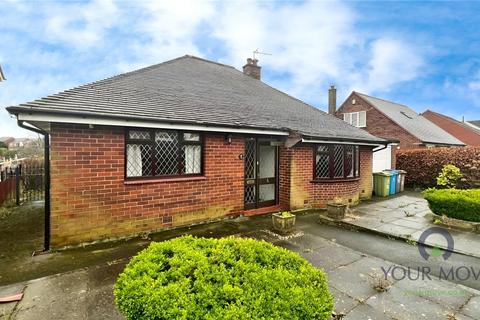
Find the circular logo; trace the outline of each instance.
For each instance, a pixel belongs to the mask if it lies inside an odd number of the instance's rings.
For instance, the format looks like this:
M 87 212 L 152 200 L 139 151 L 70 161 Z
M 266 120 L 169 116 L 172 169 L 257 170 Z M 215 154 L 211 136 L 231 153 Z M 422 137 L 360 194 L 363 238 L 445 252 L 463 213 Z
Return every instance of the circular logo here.
M 437 227 L 432 227 L 425 230 L 420 236 L 418 242 L 418 249 L 421 256 L 426 260 L 428 260 L 430 256 L 442 256 L 444 260 L 448 259 L 452 253 L 454 248 L 454 240 L 450 233 L 445 229 Z M 430 253 L 427 252 L 425 242 L 428 237 L 433 234 L 437 234 L 441 235 L 446 239 L 447 243 L 447 250 L 443 250 L 443 254 L 439 248 L 435 246 Z

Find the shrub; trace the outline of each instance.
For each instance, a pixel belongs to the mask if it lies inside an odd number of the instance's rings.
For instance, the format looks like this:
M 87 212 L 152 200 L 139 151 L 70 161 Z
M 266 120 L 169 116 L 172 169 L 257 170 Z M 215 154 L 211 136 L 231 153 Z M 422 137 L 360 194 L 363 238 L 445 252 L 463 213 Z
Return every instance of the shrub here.
M 437 178 L 437 185 L 449 188 L 455 188 L 458 184 L 458 182 L 462 177 L 463 176 L 459 168 L 453 165 L 448 164 L 450 165 L 445 165 L 440 173 Z
M 412 186 L 421 186 L 432 187 L 436 186 L 436 178 L 439 174 L 444 166 L 450 164 L 454 165 L 460 169 L 464 176 L 461 183 L 461 187 L 477 188 L 480 187 L 480 147 L 456 147 L 452 148 L 438 148 L 426 149 L 404 150 L 398 150 L 396 154 L 396 168 L 407 171 L 405 184 Z
M 332 297 L 329 293 L 325 274 L 311 265 L 297 254 L 262 241 L 236 238 L 213 239 L 197 238 L 189 236 L 152 244 L 132 259 L 118 279 L 114 288 L 115 300 L 121 312 L 129 319 L 327 319 L 331 317 L 333 306 Z
M 428 202 L 431 209 L 436 215 L 444 215 L 452 218 L 476 222 L 480 222 L 480 189 L 459 190 L 457 189 L 428 189 L 423 192 L 425 198 Z

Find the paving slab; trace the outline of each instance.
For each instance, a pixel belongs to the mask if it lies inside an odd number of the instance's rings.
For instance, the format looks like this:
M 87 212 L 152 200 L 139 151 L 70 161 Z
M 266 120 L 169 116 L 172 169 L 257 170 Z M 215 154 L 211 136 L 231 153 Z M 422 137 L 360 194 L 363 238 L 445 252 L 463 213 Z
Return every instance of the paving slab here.
M 386 314 L 380 310 L 376 309 L 370 305 L 360 304 L 347 314 L 342 320 L 387 320 L 391 319 L 394 320 L 398 320 L 400 319 L 395 319 Z
M 422 298 L 409 296 L 404 295 L 402 290 L 397 288 L 395 285 L 386 292 L 379 293 L 369 298 L 365 303 L 375 309 L 383 312 L 392 318 L 397 319 L 403 319 L 407 320 L 414 319 L 446 319 L 446 314 L 449 312 L 443 306 Z
M 328 272 L 337 268 L 348 265 L 362 259 L 362 255 L 356 252 L 352 251 L 347 251 L 342 247 L 333 243 L 326 247 L 324 247 L 318 251 L 303 251 L 299 252 L 302 256 L 314 265 L 323 269 Z
M 390 223 L 386 223 L 374 228 L 372 228 L 373 230 L 397 237 L 399 237 L 410 238 L 412 234 L 413 234 L 418 231 L 418 229 L 402 226 L 395 225 Z
M 355 208 L 352 214 L 339 222 L 346 225 L 369 230 L 388 236 L 398 237 L 417 241 L 425 230 L 432 227 L 437 227 L 445 229 L 453 236 L 455 244 L 454 252 L 480 258 L 480 234 L 454 229 L 450 229 L 433 224 L 432 221 L 425 216 L 431 214 L 427 201 L 420 197 L 409 195 L 403 195 L 379 200 L 378 197 L 375 201 L 365 204 L 361 204 Z M 424 243 L 430 246 L 435 246 L 443 249 L 447 249 L 446 240 L 442 235 L 436 234 L 431 234 Z M 407 213 L 413 216 L 407 216 Z
M 460 313 L 464 315 L 472 318 L 477 319 L 480 317 L 480 296 L 474 296 L 460 309 Z
M 18 283 L 20 284 L 15 284 L 3 287 L 0 287 L 0 297 L 5 297 L 21 293 L 23 292 L 26 286 L 26 284 L 22 283 Z M 0 303 L 0 320 L 4 317 L 6 317 L 12 313 L 14 309 L 18 302 L 12 302 L 8 303 Z
M 395 225 L 407 227 L 412 228 L 419 230 L 421 229 L 423 230 L 429 227 L 430 224 L 425 221 L 418 220 L 405 218 L 399 218 L 401 219 L 396 219 L 389 222 Z
M 18 305 L 13 315 L 13 319 L 22 320 L 51 319 L 79 319 L 86 318 L 87 298 L 86 300 L 87 284 L 87 271 L 83 270 L 82 271 L 74 272 L 48 278 L 31 281 L 26 287 L 23 300 Z
M 344 315 L 351 311 L 351 310 L 360 304 L 360 302 L 356 300 L 344 293 L 331 286 L 330 287 L 330 291 L 334 298 L 334 310 L 336 314 L 344 314 Z

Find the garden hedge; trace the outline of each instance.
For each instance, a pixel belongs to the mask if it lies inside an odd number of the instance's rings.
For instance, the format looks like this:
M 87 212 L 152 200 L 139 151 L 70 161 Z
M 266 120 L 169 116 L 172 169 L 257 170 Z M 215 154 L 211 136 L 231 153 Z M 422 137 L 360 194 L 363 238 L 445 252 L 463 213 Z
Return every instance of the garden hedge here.
M 132 259 L 120 275 L 114 287 L 115 301 L 123 315 L 128 319 L 330 319 L 333 308 L 332 296 L 329 292 L 325 274 L 295 253 L 262 241 L 230 237 L 221 239 L 196 238 L 189 236 L 152 244 Z
M 459 190 L 457 189 L 427 189 L 423 194 L 433 212 L 438 215 L 445 215 L 452 218 L 476 222 L 480 222 L 480 189 Z
M 396 168 L 407 171 L 406 179 L 405 183 L 410 186 L 432 187 L 436 185 L 436 178 L 441 171 L 444 165 L 452 164 L 459 168 L 464 176 L 462 187 L 480 187 L 480 147 L 455 147 L 453 148 L 437 148 L 425 149 L 403 150 L 398 150 L 396 154 Z

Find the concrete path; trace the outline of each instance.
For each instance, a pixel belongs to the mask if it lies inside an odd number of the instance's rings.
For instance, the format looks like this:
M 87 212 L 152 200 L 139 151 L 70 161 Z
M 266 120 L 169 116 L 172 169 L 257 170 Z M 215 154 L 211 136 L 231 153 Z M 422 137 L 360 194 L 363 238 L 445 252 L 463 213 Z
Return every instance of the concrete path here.
M 412 270 L 409 278 L 400 279 L 390 274 L 386 277 L 392 286 L 385 292 L 379 292 L 373 288 L 377 277 L 383 275 L 382 268 L 387 269 L 395 264 L 385 260 L 376 258 L 340 245 L 302 228 L 303 236 L 286 240 L 282 240 L 266 230 L 244 231 L 238 236 L 251 237 L 265 240 L 299 253 L 316 266 L 327 271 L 331 291 L 335 297 L 335 310 L 337 314 L 345 315 L 344 319 L 395 319 L 399 320 L 424 319 L 477 319 L 480 312 L 480 292 L 454 283 L 434 279 L 414 279 L 421 274 Z M 25 294 L 23 300 L 18 303 L 0 304 L 0 319 L 122 319 L 115 306 L 112 293 L 112 288 L 117 275 L 123 268 L 127 260 L 123 259 L 114 262 L 30 281 L 0 288 L 0 296 L 21 291 Z
M 383 198 L 370 202 L 363 203 L 354 209 L 342 222 L 355 228 L 366 229 L 389 236 L 397 237 L 413 241 L 418 241 L 422 233 L 427 229 L 433 227 L 438 227 L 447 230 L 452 236 L 454 240 L 454 252 L 468 255 L 476 257 L 480 257 L 480 234 L 472 232 L 457 230 L 440 226 L 433 224 L 430 217 L 431 213 L 427 201 L 422 198 L 418 193 L 406 193 L 390 198 Z M 447 240 L 441 235 L 437 234 L 433 234 L 426 239 L 425 244 L 443 249 L 447 249 Z

